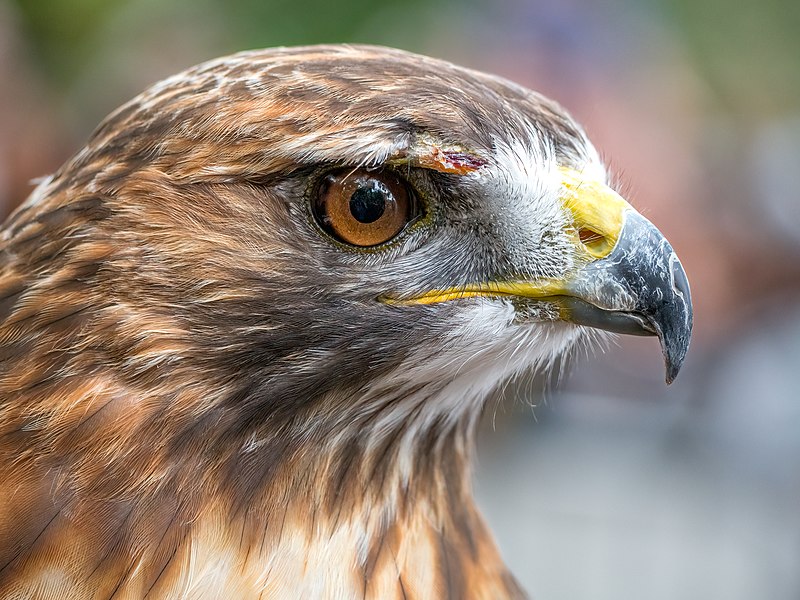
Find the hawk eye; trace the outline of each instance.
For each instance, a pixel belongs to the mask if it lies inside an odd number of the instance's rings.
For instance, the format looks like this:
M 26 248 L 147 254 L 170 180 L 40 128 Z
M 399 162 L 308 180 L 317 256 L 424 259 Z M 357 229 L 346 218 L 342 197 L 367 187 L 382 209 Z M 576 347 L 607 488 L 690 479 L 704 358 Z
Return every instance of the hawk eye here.
M 386 171 L 371 171 L 364 169 L 343 169 L 328 174 L 323 179 L 317 190 L 313 205 L 314 216 L 322 228 L 341 241 L 351 245 L 362 247 L 374 246 L 392 240 L 414 217 L 414 198 L 406 183 L 393 173 Z

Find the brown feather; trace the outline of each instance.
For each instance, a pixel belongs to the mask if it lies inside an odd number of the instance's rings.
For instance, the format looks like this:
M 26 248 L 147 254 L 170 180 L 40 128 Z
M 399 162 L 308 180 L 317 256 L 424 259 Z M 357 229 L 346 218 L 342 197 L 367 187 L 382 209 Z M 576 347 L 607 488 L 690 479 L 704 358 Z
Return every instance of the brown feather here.
M 310 597 L 416 598 L 521 597 L 472 501 L 469 470 L 475 414 L 453 422 L 446 414 L 420 429 L 422 408 L 413 408 L 385 434 L 367 436 L 399 399 L 401 388 L 387 383 L 384 405 L 363 392 L 364 381 L 333 371 L 327 379 L 306 379 L 323 347 L 290 351 L 270 344 L 271 316 L 288 310 L 278 290 L 294 287 L 299 295 L 324 294 L 296 275 L 311 242 L 298 228 L 284 180 L 320 164 L 371 165 L 404 160 L 454 178 L 483 167 L 492 143 L 484 124 L 503 120 L 497 131 L 534 125 L 550 132 L 558 149 L 580 144 L 580 133 L 555 105 L 513 84 L 421 57 L 370 47 L 323 47 L 250 53 L 200 66 L 152 88 L 107 118 L 82 150 L 48 181 L 4 225 L 0 256 L 0 597 L 73 598 L 297 598 L 302 590 Z M 360 375 L 378 381 L 391 370 L 377 359 Z M 314 333 L 321 322 L 291 314 L 293 327 Z M 431 144 L 417 132 L 440 137 L 435 161 L 422 152 Z M 424 386 L 406 385 L 407 395 L 436 394 Z M 270 389 L 275 400 L 266 407 L 261 401 Z M 403 452 L 412 435 L 410 459 Z

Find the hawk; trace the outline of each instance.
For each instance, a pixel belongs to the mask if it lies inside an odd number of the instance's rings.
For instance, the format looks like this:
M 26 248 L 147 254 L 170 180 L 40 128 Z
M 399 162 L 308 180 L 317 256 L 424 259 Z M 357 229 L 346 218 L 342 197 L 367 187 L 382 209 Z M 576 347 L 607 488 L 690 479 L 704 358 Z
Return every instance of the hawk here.
M 555 103 L 509 81 L 410 53 L 377 47 L 333 45 L 245 52 L 203 64 L 158 83 L 110 115 L 75 156 L 42 183 L 3 226 L 0 252 L 0 597 L 50 599 L 217 598 L 512 598 L 524 595 L 503 562 L 471 498 L 470 469 L 475 429 L 487 394 L 519 371 L 546 367 L 567 350 L 612 332 L 659 336 L 669 382 L 676 376 L 688 347 L 692 315 L 688 284 L 677 257 L 664 237 L 607 184 L 606 170 L 582 129 Z

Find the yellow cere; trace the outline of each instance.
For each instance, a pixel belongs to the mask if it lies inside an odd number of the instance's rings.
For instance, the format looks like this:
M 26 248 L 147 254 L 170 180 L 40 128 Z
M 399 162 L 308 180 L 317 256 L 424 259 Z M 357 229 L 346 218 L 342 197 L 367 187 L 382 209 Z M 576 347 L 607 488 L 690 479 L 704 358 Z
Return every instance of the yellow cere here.
M 624 213 L 632 208 L 622 197 L 602 182 L 586 178 L 581 172 L 565 167 L 560 168 L 563 191 L 561 199 L 565 207 L 572 213 L 579 245 L 595 259 L 605 258 L 612 251 L 618 239 L 623 225 Z

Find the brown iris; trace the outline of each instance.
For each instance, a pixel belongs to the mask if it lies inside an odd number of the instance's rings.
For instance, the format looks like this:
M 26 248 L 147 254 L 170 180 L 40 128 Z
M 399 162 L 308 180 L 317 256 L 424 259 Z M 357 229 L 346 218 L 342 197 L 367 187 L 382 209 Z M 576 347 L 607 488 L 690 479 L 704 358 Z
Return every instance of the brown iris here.
M 388 241 L 398 234 L 414 216 L 414 201 L 406 183 L 391 172 L 360 169 L 344 169 L 327 174 L 319 186 L 313 206 L 316 219 L 326 231 L 343 242 L 360 247 L 374 246 Z

